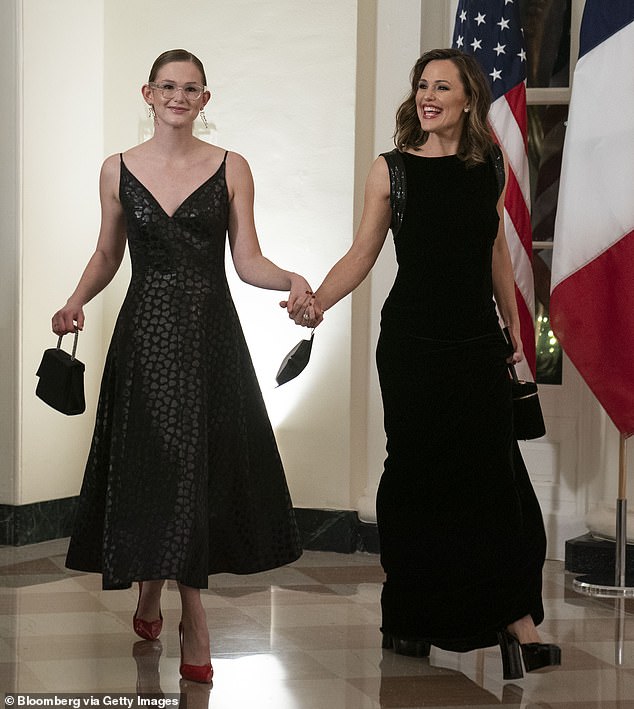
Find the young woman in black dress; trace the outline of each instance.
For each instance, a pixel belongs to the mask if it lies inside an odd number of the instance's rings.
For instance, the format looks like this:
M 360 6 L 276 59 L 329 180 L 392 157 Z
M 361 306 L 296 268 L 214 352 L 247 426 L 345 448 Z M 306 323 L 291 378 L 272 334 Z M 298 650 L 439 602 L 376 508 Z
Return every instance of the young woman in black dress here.
M 163 626 L 159 597 L 166 578 L 177 581 L 182 601 L 180 674 L 186 679 L 211 682 L 210 641 L 199 589 L 207 587 L 207 575 L 220 572 L 249 573 L 280 566 L 299 558 L 301 546 L 281 461 L 225 275 L 224 256 L 227 237 L 236 271 L 243 281 L 261 288 L 290 291 L 289 308 L 306 305 L 312 296 L 305 278 L 276 266 L 261 254 L 253 217 L 254 186 L 249 166 L 243 157 L 195 138 L 192 125 L 210 99 L 202 62 L 186 50 L 171 50 L 157 58 L 141 93 L 154 119 L 154 136 L 145 143 L 104 160 L 100 180 L 102 219 L 97 247 L 69 301 L 52 318 L 53 330 L 58 336 L 84 327 L 83 306 L 107 286 L 120 266 L 127 241 L 132 263 L 132 279 L 115 327 L 104 370 L 94 434 L 67 559 L 69 568 L 101 573 L 105 589 L 127 588 L 139 581 L 138 605 L 132 623 L 137 635 L 156 640 Z

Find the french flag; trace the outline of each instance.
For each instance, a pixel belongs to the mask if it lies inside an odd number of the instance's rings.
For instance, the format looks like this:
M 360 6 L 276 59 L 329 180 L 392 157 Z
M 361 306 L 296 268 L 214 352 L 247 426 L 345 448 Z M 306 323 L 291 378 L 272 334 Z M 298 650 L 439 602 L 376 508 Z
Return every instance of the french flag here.
M 564 350 L 623 436 L 634 434 L 634 0 L 586 0 L 581 29 L 580 55 L 574 75 L 568 125 L 564 146 L 554 241 L 550 307 L 551 325 Z

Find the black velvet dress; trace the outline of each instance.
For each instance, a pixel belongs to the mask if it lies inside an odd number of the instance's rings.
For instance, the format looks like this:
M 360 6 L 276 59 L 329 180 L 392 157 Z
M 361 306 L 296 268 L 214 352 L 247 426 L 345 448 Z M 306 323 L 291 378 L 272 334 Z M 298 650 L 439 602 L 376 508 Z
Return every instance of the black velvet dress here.
M 301 544 L 276 443 L 226 279 L 224 261 L 228 211 L 225 163 L 183 202 L 171 218 L 127 168 L 121 158 L 120 199 L 126 218 L 133 277 L 117 321 L 106 360 L 93 437 L 66 563 L 69 568 L 102 573 L 105 589 L 126 588 L 135 580 L 174 579 L 193 587 L 206 588 L 209 574 L 220 572 L 249 573 L 281 566 L 300 556 Z
M 407 188 L 406 210 L 395 240 L 399 268 L 395 283 L 384 305 L 377 356 L 387 438 L 387 457 L 377 496 L 377 512 L 382 564 L 387 575 L 382 595 L 383 631 L 404 639 L 426 640 L 443 649 L 465 651 L 497 644 L 496 631 L 530 613 L 536 625 L 542 621 L 541 572 L 545 556 L 545 535 L 541 512 L 512 430 L 512 406 L 510 384 L 505 360 L 509 353 L 499 328 L 492 293 L 491 257 L 498 225 L 496 176 L 492 163 L 468 169 L 457 157 L 425 158 L 404 153 Z

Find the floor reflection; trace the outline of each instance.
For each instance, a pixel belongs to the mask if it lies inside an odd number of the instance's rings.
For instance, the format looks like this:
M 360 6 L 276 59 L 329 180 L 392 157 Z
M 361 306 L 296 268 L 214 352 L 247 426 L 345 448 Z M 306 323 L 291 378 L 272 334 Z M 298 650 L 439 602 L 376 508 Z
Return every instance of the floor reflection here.
M 137 671 L 136 688 L 137 696 L 146 699 L 157 700 L 166 699 L 161 686 L 160 667 L 160 659 L 163 652 L 163 647 L 160 640 L 152 641 L 143 640 L 134 643 L 132 647 L 132 655 L 135 661 Z M 180 706 L 186 709 L 204 709 L 208 707 L 213 684 L 203 684 L 180 679 L 179 683 L 180 701 Z
M 381 709 L 402 709 L 418 707 L 499 706 L 521 706 L 523 690 L 520 686 L 507 683 L 502 686 L 501 698 L 461 672 L 435 664 L 428 658 L 419 659 L 420 671 L 416 676 L 399 676 L 398 672 L 402 658 L 390 651 L 384 651 L 380 665 L 381 675 L 379 694 L 379 702 Z
M 381 650 L 380 618 L 381 568 L 377 555 L 309 552 L 289 567 L 250 576 L 218 575 L 210 578 L 210 588 L 202 593 L 212 644 L 214 687 L 180 680 L 180 655 L 177 629 L 181 611 L 177 585 L 168 583 L 161 599 L 165 624 L 160 641 L 139 641 L 132 632 L 131 621 L 136 601 L 136 590 L 103 592 L 97 575 L 68 573 L 64 569 L 66 540 L 18 549 L 0 548 L 0 690 L 27 693 L 137 693 L 146 697 L 180 698 L 181 709 L 251 709 L 454 709 L 458 707 L 514 707 L 526 709 L 634 709 L 634 599 L 620 603 L 581 596 L 572 589 L 573 576 L 564 572 L 562 562 L 547 561 L 544 573 L 546 620 L 540 629 L 544 641 L 562 645 L 563 666 L 550 674 L 531 674 L 512 682 L 503 682 L 499 650 L 495 647 L 459 655 L 433 648 L 429 659 L 411 658 Z
M 164 648 L 160 640 L 151 641 L 147 640 L 142 640 L 134 643 L 132 649 L 132 655 L 136 663 L 137 672 L 136 689 L 138 695 L 145 697 L 164 697 L 160 682 L 160 674 L 159 661 Z

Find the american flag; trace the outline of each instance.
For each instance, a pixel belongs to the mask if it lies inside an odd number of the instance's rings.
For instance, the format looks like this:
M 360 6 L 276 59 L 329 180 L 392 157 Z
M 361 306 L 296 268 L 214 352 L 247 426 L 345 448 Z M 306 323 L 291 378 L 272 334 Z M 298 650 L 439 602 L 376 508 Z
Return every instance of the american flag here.
M 492 130 L 507 154 L 509 166 L 505 204 L 505 230 L 513 265 L 523 345 L 527 363 L 533 378 L 535 373 L 534 288 L 532 264 L 532 240 L 530 210 L 530 188 L 527 149 L 526 80 L 526 56 L 520 19 L 519 0 L 460 0 L 457 8 L 452 46 L 475 56 L 489 79 L 493 100 L 489 115 Z

